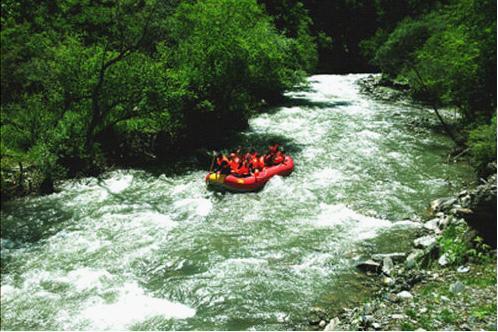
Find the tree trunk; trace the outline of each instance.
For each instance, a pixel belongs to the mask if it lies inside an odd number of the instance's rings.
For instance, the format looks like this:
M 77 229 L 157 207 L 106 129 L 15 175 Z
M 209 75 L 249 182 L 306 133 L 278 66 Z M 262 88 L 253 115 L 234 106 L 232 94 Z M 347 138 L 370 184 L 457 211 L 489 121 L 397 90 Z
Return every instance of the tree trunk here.
M 449 125 L 445 122 L 438 109 L 435 103 L 433 101 L 432 106 L 432 108 L 434 111 L 437 117 L 443 128 L 446 133 L 456 145 L 462 145 L 463 143 L 462 141 L 458 139 L 451 129 Z M 412 64 L 411 66 L 424 90 L 428 93 L 430 93 L 430 92 L 427 86 L 415 66 Z

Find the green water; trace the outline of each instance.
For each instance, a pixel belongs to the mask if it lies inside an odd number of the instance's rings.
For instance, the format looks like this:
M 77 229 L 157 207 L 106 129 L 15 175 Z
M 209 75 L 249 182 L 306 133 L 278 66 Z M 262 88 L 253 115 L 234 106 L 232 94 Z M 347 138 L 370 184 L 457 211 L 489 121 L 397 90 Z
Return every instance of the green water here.
M 248 194 L 223 194 L 207 191 L 203 180 L 207 170 L 193 166 L 183 167 L 175 172 L 149 172 L 137 170 L 118 170 L 103 177 L 64 182 L 59 193 L 42 197 L 22 199 L 6 204 L 1 213 L 2 221 L 1 329 L 139 329 L 226 330 L 307 328 L 306 317 L 311 307 L 319 306 L 333 310 L 369 294 L 368 280 L 352 268 L 357 255 L 375 251 L 394 251 L 406 248 L 416 223 L 407 221 L 422 213 L 430 200 L 456 192 L 473 177 L 466 165 L 444 163 L 451 144 L 445 137 L 426 130 L 412 131 L 408 125 L 422 110 L 408 106 L 381 103 L 360 95 L 354 82 L 363 75 L 319 75 L 310 78 L 311 91 L 289 94 L 289 104 L 253 118 L 248 131 L 241 134 L 240 142 L 265 142 L 276 139 L 284 144 L 295 160 L 296 170 L 289 178 L 273 178 L 261 192 Z

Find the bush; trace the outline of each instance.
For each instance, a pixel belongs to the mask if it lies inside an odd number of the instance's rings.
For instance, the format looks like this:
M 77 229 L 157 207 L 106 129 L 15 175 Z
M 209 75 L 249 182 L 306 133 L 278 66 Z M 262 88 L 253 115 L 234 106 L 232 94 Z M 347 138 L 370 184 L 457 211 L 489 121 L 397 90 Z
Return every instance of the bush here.
M 468 145 L 472 155 L 473 160 L 478 170 L 484 170 L 489 162 L 496 161 L 496 157 L 497 147 L 496 142 L 497 138 L 496 127 L 497 129 L 496 114 L 495 114 L 492 119 L 490 124 L 481 125 L 470 131 L 468 141 Z

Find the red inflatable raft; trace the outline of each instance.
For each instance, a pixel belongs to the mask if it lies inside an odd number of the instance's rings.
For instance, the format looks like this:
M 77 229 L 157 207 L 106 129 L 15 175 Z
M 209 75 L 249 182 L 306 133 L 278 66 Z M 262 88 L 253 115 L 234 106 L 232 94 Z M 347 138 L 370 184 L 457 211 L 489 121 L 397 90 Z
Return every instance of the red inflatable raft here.
M 233 175 L 223 175 L 215 173 L 209 173 L 206 177 L 206 182 L 208 186 L 217 189 L 239 192 L 248 192 L 260 190 L 274 175 L 287 176 L 294 170 L 294 164 L 293 160 L 290 156 L 286 156 L 283 162 L 277 165 L 266 167 L 257 175 L 253 175 L 246 177 L 237 177 Z

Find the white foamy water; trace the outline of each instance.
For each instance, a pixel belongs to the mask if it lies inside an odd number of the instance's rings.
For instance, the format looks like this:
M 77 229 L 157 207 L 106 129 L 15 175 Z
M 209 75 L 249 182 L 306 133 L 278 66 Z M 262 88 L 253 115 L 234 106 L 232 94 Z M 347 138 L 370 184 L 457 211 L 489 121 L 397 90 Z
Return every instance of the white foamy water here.
M 365 293 L 363 276 L 353 269 L 354 258 L 375 251 L 400 251 L 410 240 L 410 232 L 421 225 L 412 221 L 431 199 L 457 191 L 467 172 L 464 166 L 442 163 L 450 143 L 445 138 L 423 130 L 413 133 L 406 124 L 421 111 L 405 105 L 394 105 L 377 102 L 359 94 L 355 81 L 365 75 L 319 75 L 310 77 L 310 91 L 288 93 L 289 101 L 286 106 L 251 118 L 249 128 L 234 145 L 256 142 L 262 146 L 276 141 L 284 145 L 295 161 L 295 172 L 289 177 L 274 177 L 261 192 L 246 194 L 221 194 L 207 191 L 204 180 L 207 168 L 195 164 L 155 173 L 139 170 L 118 170 L 99 177 L 65 182 L 57 194 L 7 203 L 2 211 L 1 329 L 9 330 L 127 330 L 264 330 L 307 329 L 307 308 L 343 306 L 358 294 Z M 394 110 L 403 116 L 392 117 Z

